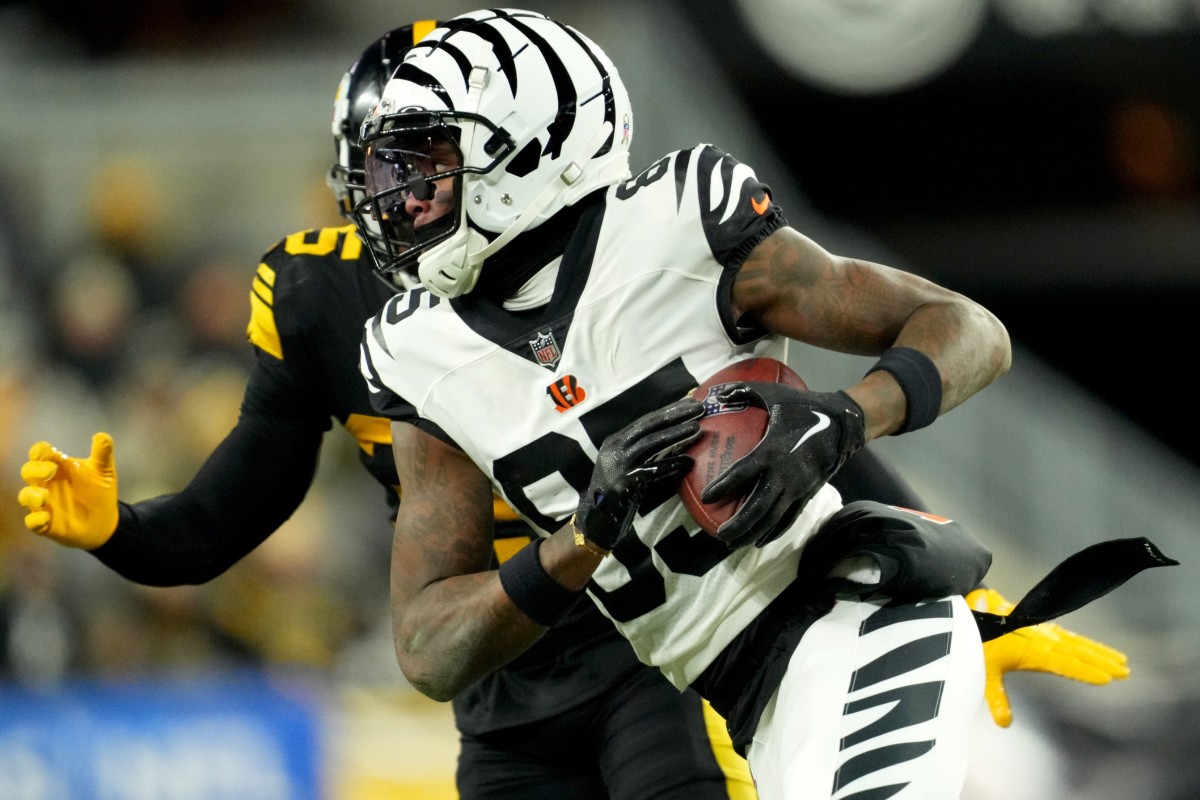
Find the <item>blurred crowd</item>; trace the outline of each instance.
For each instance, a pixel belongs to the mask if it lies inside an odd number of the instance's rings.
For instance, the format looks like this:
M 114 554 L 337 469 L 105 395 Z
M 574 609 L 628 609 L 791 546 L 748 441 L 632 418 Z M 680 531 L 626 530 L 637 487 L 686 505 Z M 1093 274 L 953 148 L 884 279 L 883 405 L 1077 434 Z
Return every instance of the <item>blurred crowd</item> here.
M 298 512 L 277 533 L 223 576 L 201 587 L 148 588 L 125 581 L 86 553 L 61 547 L 26 531 L 16 497 L 29 447 L 43 438 L 72 456 L 86 456 L 95 431 L 113 434 L 121 499 L 132 502 L 181 489 L 234 424 L 253 352 L 245 337 L 256 254 L 292 230 L 265 223 L 251 187 L 308 172 L 261 104 L 277 74 L 292 82 L 301 63 L 324 57 L 340 67 L 368 35 L 431 10 L 414 4 L 346 10 L 330 0 L 273 0 L 252 4 L 215 0 L 130 0 L 85 6 L 0 0 L 0 88 L 30 85 L 29 91 L 0 92 L 0 124 L 0 157 L 0 503 L 8 504 L 0 515 L 0 681 L 40 688 L 79 678 L 187 675 L 251 666 L 386 686 L 399 683 L 387 613 L 389 530 L 382 493 L 358 463 L 355 442 L 337 427 L 327 436 L 316 483 Z M 1077 630 L 1129 649 L 1135 678 L 1100 690 L 1040 675 L 1010 680 L 1018 722 L 1009 730 L 983 724 L 969 794 L 973 798 L 1195 798 L 1200 781 L 1191 753 L 1200 741 L 1200 685 L 1195 670 L 1156 667 L 1188 663 L 1191 597 L 1181 592 L 1162 608 L 1175 617 L 1171 645 L 1155 644 L 1160 625 L 1110 638 L 1106 629 L 1080 624 Z M 1133 209 L 1167 209 L 1167 216 L 1092 239 L 1110 217 L 1079 227 L 1088 238 L 1056 255 L 1030 258 L 1024 248 L 987 247 L 972 237 L 977 227 L 960 227 L 958 208 L 943 229 L 913 223 L 910 211 L 891 222 L 891 238 L 915 259 L 934 262 L 934 242 L 959 243 L 981 274 L 993 261 L 1024 323 L 1044 317 L 1074 362 L 1086 367 L 1084 332 L 1102 324 L 1102 341 L 1112 344 L 1112 317 L 1096 313 L 1095 296 L 1061 301 L 1059 292 L 1077 292 L 1081 274 L 1116 281 L 1127 252 L 1139 276 L 1189 261 L 1195 226 L 1186 206 L 1176 215 L 1168 202 L 1194 188 L 1196 133 L 1160 99 L 1121 103 L 1106 119 L 1103 156 Z M 149 82 L 131 94 L 119 69 L 99 75 L 107 92 L 91 92 L 88 68 L 45 76 L 43 65 L 170 64 L 188 54 L 254 56 L 234 79 L 208 72 L 203 104 L 173 122 L 161 111 L 195 86 Z M 1092 73 L 1041 44 L 1028 47 L 1032 61 L 1060 72 L 1076 118 L 1089 120 L 1089 81 L 1138 75 L 1105 61 Z M 1037 198 L 1027 176 L 986 148 L 979 161 L 948 162 L 954 181 L 973 174 L 981 198 L 1011 183 L 1022 208 Z M 311 194 L 272 191 L 271 201 L 293 204 L 301 227 L 341 224 L 320 174 L 313 174 Z M 1147 323 L 1125 314 L 1140 285 L 1121 284 L 1122 338 L 1174 318 L 1156 305 Z M 1001 500 L 1018 496 L 997 458 L 997 467 L 963 470 Z M 1172 339 L 1147 340 L 1128 392 L 1145 395 L 1144 377 Z M 295 139 L 332 156 L 325 117 L 296 127 Z M 1187 36 L 1160 37 L 1153 50 L 1165 63 L 1190 56 Z M 836 160 L 818 146 L 812 171 L 797 170 L 810 185 Z M 248 250 L 215 239 L 235 226 L 259 240 Z M 257 57 L 273 49 L 297 61 L 268 74 Z M 55 91 L 71 99 L 96 93 L 86 115 L 76 107 L 68 120 Z M 1141 580 L 1100 607 L 1115 608 L 1162 576 Z M 53 162 L 27 144 L 45 138 L 56 144 Z M 1002 212 L 987 220 L 1002 231 L 1021 227 Z M 248 143 L 227 126 L 252 124 L 257 138 Z M 1029 82 L 1033 68 L 1012 63 L 1003 69 Z M 716 20 L 712 3 L 678 3 Z M 312 80 L 332 93 L 338 75 L 331 71 Z M 1098 172 L 1088 172 L 1078 191 L 1094 194 Z M 1166 292 L 1186 297 L 1189 283 L 1166 282 Z M 1029 520 L 1039 506 L 1030 502 L 1011 518 Z M 930 193 L 961 206 L 961 191 Z M 1122 517 L 1139 536 L 1148 522 Z M 1056 191 L 1072 184 L 1044 171 Z M 1038 297 L 1051 314 L 1029 312 Z M 1022 440 L 1002 449 L 1025 456 Z M 775 70 L 751 70 L 773 84 Z M 857 181 L 836 181 L 862 197 Z M 1150 242 L 1120 231 L 1156 233 Z M 1164 494 L 1177 490 L 1174 480 L 1155 488 Z M 969 442 L 996 442 L 985 430 Z M 1088 48 L 1088 36 L 1062 40 Z M 978 177 L 1011 173 L 1010 182 Z M 967 145 L 975 140 L 942 126 Z M 361 16 L 366 34 L 350 27 Z
M 254 263 L 235 263 L 204 253 L 189 257 L 162 240 L 162 179 L 147 164 L 123 157 L 99 166 L 86 188 L 89 212 L 80 241 L 59 243 L 61 249 L 33 247 L 12 197 L 0 201 L 0 492 L 9 508 L 0 518 L 0 678 L 37 686 L 71 678 L 190 672 L 263 664 L 319 672 L 371 670 L 360 662 L 374 658 L 372 642 L 385 636 L 387 557 L 390 536 L 382 493 L 359 467 L 352 440 L 338 427 L 327 437 L 316 485 L 299 512 L 272 538 L 219 579 L 198 587 L 148 588 L 125 581 L 88 554 L 64 548 L 26 531 L 18 503 L 20 469 L 33 442 L 44 439 L 72 456 L 87 457 L 93 432 L 106 431 L 114 436 L 120 498 L 131 502 L 181 489 L 235 423 L 253 351 L 245 336 Z M 325 204 L 330 215 L 311 224 L 338 224 L 331 196 Z M 386 645 L 385 677 L 399 677 Z M 263 231 L 265 244 L 291 231 Z

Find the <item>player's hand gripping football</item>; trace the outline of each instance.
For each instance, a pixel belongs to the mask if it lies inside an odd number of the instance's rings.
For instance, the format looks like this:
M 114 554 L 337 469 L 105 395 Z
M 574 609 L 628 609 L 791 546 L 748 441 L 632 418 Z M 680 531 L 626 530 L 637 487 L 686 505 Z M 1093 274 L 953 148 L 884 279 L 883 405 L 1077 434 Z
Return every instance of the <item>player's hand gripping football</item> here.
M 91 454 L 85 459 L 69 457 L 43 440 L 31 446 L 28 461 L 21 467 L 21 477 L 28 484 L 19 491 L 18 501 L 28 512 L 24 519 L 26 528 L 66 546 L 92 550 L 107 542 L 118 525 L 117 477 L 113 451 L 113 439 L 106 433 L 97 433 L 92 437 Z
M 865 441 L 863 413 L 857 403 L 844 392 L 815 393 L 775 383 L 741 382 L 730 384 L 719 392 L 716 399 L 723 404 L 748 403 L 768 410 L 769 419 L 766 432 L 756 447 L 729 467 L 703 490 L 702 499 L 707 504 L 749 491 L 739 510 L 717 530 L 716 537 L 734 549 L 752 541 L 760 547 L 774 540 L 787 529 L 820 488 Z
M 1012 711 L 1003 683 L 1005 674 L 1015 671 L 1031 671 L 1049 673 L 1095 685 L 1104 685 L 1115 679 L 1126 679 L 1130 673 L 1125 654 L 1105 645 L 1074 633 L 1052 622 L 1046 622 L 1013 631 L 983 644 L 986 670 L 985 699 L 994 722 L 1001 727 L 1008 727 L 1012 721 Z M 968 605 L 974 610 L 1006 615 L 1015 607 L 995 590 L 980 588 L 966 595 Z
M 688 397 L 637 419 L 620 431 L 607 437 L 600 448 L 590 485 L 582 497 L 576 513 L 576 526 L 591 541 L 605 550 L 612 550 L 629 529 L 638 506 L 647 488 L 670 479 L 678 479 L 694 466 L 692 458 L 680 452 L 700 435 L 699 419 L 703 413 L 703 404 L 693 398 Z

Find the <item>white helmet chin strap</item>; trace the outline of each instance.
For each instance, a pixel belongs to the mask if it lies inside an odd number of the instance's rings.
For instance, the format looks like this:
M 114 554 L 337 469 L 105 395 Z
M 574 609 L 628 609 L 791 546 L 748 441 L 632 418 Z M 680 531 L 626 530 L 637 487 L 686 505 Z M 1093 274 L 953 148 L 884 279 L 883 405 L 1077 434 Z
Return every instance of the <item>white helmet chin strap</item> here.
M 611 134 L 613 129 L 611 123 L 605 122 L 585 144 L 579 148 L 557 179 L 550 182 L 513 223 L 490 242 L 483 234 L 470 226 L 467 220 L 465 206 L 459 210 L 461 217 L 459 230 L 446 241 L 420 254 L 418 272 L 422 282 L 432 293 L 443 297 L 452 298 L 468 293 L 473 289 L 485 260 L 526 229 L 563 190 L 563 185 L 572 186 L 583 176 L 585 164 Z M 462 196 L 468 195 L 468 176 L 464 176 Z
M 418 274 L 421 284 L 434 294 L 446 298 L 454 298 L 470 292 L 475 286 L 482 264 L 471 265 L 468 251 L 485 248 L 488 243 L 483 234 L 469 226 L 464 213 L 459 230 L 445 241 L 418 255 Z
M 518 219 L 485 247 L 468 255 L 469 264 L 480 267 L 485 259 L 496 252 L 530 225 L 562 190 L 557 181 L 551 181 L 525 210 Z M 594 135 L 575 155 L 560 174 L 559 179 L 567 186 L 574 184 L 583 176 L 585 163 L 612 133 L 612 123 L 604 122 Z

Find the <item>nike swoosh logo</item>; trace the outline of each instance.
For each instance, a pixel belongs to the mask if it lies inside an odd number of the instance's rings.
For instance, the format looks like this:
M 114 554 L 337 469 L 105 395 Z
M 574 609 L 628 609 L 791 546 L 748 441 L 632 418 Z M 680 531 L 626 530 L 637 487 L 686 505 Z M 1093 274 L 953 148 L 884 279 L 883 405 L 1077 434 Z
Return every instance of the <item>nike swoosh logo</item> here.
M 818 418 L 817 424 L 805 432 L 789 452 L 792 453 L 798 449 L 810 438 L 816 434 L 830 427 L 830 418 L 821 412 L 813 411 L 814 415 Z
M 750 201 L 753 209 L 760 216 L 766 212 L 770 204 L 769 198 L 765 195 L 761 200 L 752 197 Z

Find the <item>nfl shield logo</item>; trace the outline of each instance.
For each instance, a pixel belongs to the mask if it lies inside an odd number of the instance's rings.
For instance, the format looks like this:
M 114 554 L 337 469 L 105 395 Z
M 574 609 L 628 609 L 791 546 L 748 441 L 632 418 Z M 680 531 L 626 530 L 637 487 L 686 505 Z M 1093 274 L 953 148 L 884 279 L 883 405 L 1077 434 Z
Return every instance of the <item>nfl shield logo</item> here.
M 737 412 L 744 410 L 747 406 L 745 401 L 729 403 L 724 403 L 718 400 L 717 395 L 719 391 L 725 388 L 729 384 L 719 384 L 709 388 L 708 392 L 703 401 L 705 417 L 726 413 Z
M 560 359 L 561 354 L 552 329 L 548 332 L 539 332 L 534 340 L 530 340 L 529 343 L 537 361 L 540 365 L 552 370 L 555 368 Z

